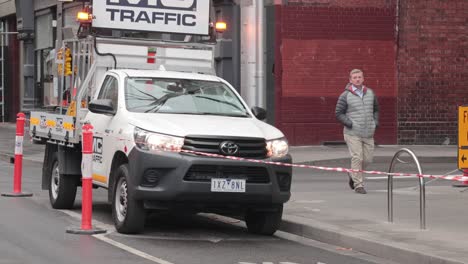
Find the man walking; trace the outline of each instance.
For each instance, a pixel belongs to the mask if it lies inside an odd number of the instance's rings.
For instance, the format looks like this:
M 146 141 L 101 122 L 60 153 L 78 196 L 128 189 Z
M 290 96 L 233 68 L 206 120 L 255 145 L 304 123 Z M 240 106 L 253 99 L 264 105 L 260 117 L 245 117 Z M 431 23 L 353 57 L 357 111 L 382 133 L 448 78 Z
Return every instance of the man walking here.
M 375 130 L 378 125 L 379 109 L 377 98 L 373 91 L 369 88 L 363 85 L 364 80 L 363 71 L 358 69 L 353 69 L 350 73 L 349 82 L 346 86 L 344 91 L 338 99 L 335 112 L 337 120 L 344 125 L 344 139 L 348 147 L 351 157 L 351 168 L 355 170 L 363 170 L 372 162 L 374 147 L 374 134 Z M 355 190 L 356 193 L 362 194 L 366 194 L 363 183 L 363 176 L 361 172 L 348 173 L 350 188 Z

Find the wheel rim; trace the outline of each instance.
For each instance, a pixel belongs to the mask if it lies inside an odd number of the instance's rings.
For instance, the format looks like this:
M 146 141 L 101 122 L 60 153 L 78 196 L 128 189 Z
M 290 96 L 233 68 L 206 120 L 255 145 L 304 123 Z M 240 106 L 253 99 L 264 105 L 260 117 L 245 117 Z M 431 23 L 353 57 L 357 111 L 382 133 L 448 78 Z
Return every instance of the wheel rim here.
M 51 186 L 50 186 L 53 199 L 56 200 L 58 196 L 58 192 L 60 183 L 60 174 L 58 166 L 58 162 L 54 162 L 52 169 L 51 182 Z
M 117 217 L 120 222 L 124 222 L 127 212 L 128 190 L 126 181 L 122 179 L 120 182 L 119 186 L 117 187 L 115 199 L 115 208 Z

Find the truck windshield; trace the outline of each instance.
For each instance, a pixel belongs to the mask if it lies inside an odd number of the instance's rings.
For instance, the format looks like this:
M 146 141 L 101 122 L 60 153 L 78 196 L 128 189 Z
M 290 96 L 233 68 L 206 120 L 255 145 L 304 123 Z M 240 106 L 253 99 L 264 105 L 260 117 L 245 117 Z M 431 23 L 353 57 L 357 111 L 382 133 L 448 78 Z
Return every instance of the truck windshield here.
M 228 86 L 221 82 L 199 80 L 156 78 L 126 78 L 125 93 L 126 109 L 131 112 L 152 113 L 191 114 L 200 115 L 216 115 L 240 117 L 249 117 L 248 113 L 238 97 Z

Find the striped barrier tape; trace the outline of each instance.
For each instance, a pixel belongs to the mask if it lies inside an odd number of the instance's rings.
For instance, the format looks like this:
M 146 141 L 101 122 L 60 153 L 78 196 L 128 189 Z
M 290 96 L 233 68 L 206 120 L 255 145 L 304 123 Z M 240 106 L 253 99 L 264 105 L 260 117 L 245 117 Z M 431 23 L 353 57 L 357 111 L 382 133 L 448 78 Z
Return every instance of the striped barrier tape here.
M 232 156 L 227 156 L 216 154 L 200 152 L 188 150 L 181 150 L 181 152 L 211 157 L 222 158 L 233 160 L 242 161 L 275 165 L 280 166 L 284 166 L 300 168 L 305 168 L 323 170 L 327 171 L 348 172 L 359 172 L 367 174 L 399 176 L 406 176 L 435 179 L 435 178 L 448 180 L 461 181 L 468 181 L 468 176 L 460 175 L 437 175 L 413 173 L 399 173 L 395 172 L 391 173 L 388 172 L 374 171 L 358 170 L 339 167 L 330 167 L 318 166 L 302 164 L 297 164 L 278 162 L 260 160 L 244 158 Z
M 381 175 L 390 176 L 397 176 L 416 177 L 421 178 L 440 179 L 456 181 L 463 182 L 468 181 L 468 176 L 462 175 L 436 175 L 428 174 L 410 173 L 388 172 L 376 171 L 358 170 L 339 167 L 329 167 L 300 164 L 287 163 L 270 161 L 254 159 L 245 158 L 233 156 L 226 156 L 218 154 L 199 152 L 197 151 L 185 150 L 181 149 L 180 152 L 191 154 L 204 156 L 208 157 L 219 158 L 256 163 L 268 164 L 280 166 L 284 166 L 298 168 L 302 168 L 322 170 L 326 171 L 347 172 L 359 172 L 367 174 Z M 126 141 L 126 139 L 115 137 L 120 141 Z M 163 150 L 169 152 L 178 152 L 180 151 Z M 97 131 L 95 134 L 99 134 Z

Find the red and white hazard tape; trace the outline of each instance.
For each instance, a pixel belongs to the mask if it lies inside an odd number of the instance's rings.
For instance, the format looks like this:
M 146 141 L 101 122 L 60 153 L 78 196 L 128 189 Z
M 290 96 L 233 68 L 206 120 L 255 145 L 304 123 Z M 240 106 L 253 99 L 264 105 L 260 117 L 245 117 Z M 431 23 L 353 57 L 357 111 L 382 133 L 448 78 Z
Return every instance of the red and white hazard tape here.
M 229 159 L 234 160 L 251 162 L 258 163 L 268 164 L 280 166 L 284 166 L 300 168 L 306 168 L 322 170 L 328 171 L 347 172 L 361 172 L 367 174 L 383 175 L 402 176 L 406 176 L 428 178 L 435 179 L 435 178 L 448 180 L 461 181 L 468 181 L 468 176 L 458 175 L 435 175 L 425 174 L 403 173 L 393 173 L 377 171 L 373 171 L 357 170 L 338 167 L 329 167 L 317 166 L 301 164 L 295 164 L 279 162 L 268 161 L 252 159 L 238 157 L 232 156 L 227 156 L 216 154 L 208 153 L 186 150 L 181 150 L 181 152 L 212 157 Z
M 391 176 L 402 176 L 424 178 L 436 179 L 440 179 L 464 182 L 468 180 L 468 176 L 460 175 L 433 175 L 429 174 L 407 173 L 400 173 L 394 172 L 392 173 L 379 171 L 375 171 L 357 170 L 339 167 L 329 167 L 309 165 L 301 164 L 297 164 L 278 162 L 244 158 L 232 156 L 226 156 L 218 154 L 200 152 L 196 151 L 186 150 L 180 150 L 180 152 L 211 157 L 228 159 L 233 160 L 243 161 L 255 163 L 269 164 L 273 165 L 300 168 L 316 169 L 321 170 L 327 171 L 348 172 L 359 172 L 363 173 L 368 174 Z M 126 139 L 115 137 L 120 141 L 126 141 Z M 177 152 L 179 151 L 164 150 L 170 152 Z M 97 131 L 95 134 L 99 134 Z

